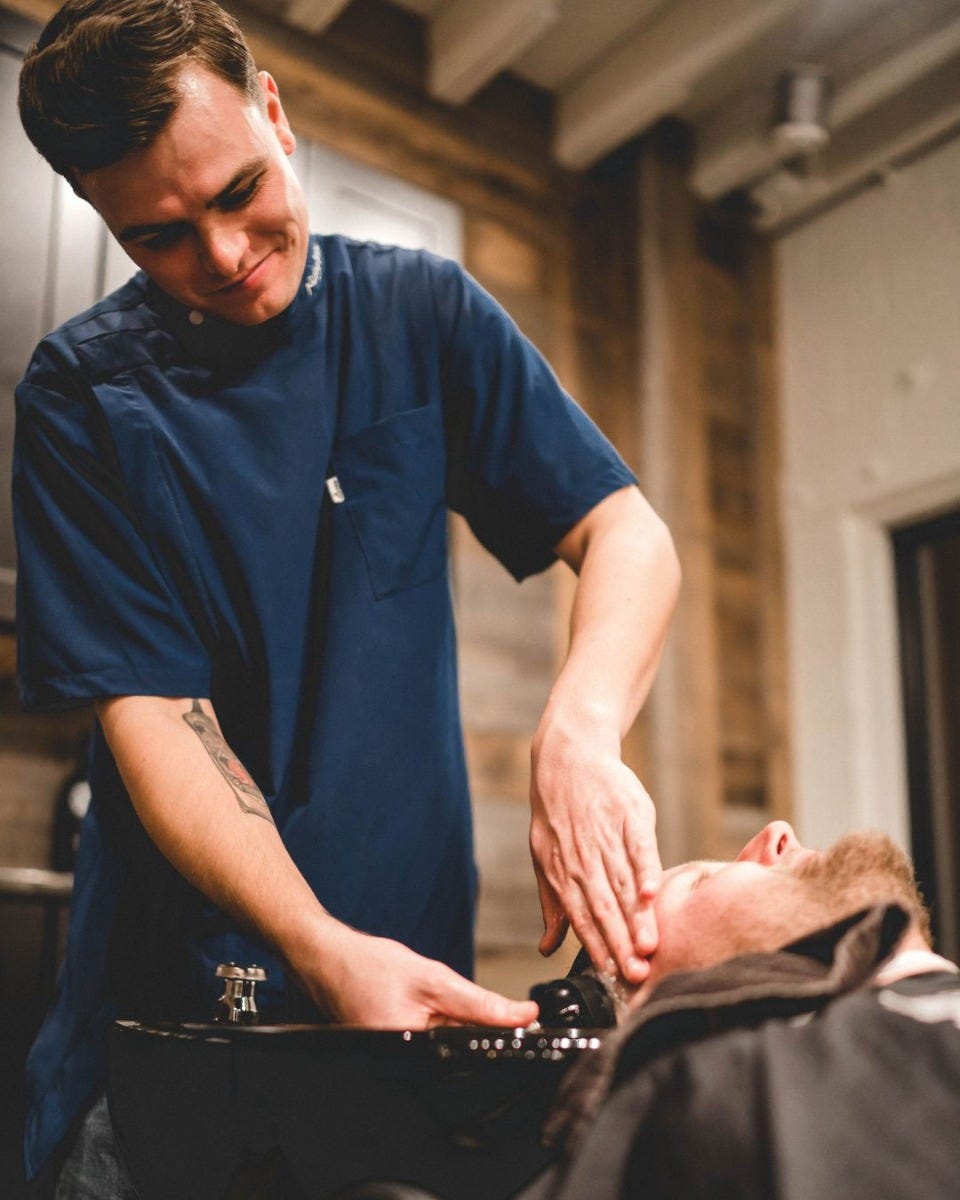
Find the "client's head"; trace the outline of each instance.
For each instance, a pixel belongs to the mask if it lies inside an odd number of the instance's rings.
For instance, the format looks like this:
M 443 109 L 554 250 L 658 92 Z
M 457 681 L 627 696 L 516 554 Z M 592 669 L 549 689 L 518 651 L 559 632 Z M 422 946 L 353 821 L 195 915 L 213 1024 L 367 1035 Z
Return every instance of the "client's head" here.
M 665 871 L 655 905 L 661 941 L 651 960 L 651 974 L 639 993 L 641 1000 L 665 974 L 709 966 L 740 954 L 771 951 L 873 904 L 893 901 L 905 907 L 912 920 L 904 939 L 917 946 L 930 945 L 929 920 L 907 856 L 886 836 L 876 833 L 854 833 L 845 836 L 825 852 L 803 848 L 788 823 L 778 820 L 768 825 L 745 846 L 734 862 L 694 861 Z

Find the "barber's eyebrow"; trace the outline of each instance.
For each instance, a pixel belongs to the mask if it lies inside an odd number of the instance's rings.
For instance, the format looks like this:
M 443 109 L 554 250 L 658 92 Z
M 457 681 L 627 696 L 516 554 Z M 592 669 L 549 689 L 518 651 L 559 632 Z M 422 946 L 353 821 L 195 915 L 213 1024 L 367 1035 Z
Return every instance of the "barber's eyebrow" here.
M 216 208 L 229 198 L 242 182 L 266 169 L 268 161 L 267 155 L 260 155 L 242 165 L 234 174 L 229 181 L 211 200 L 207 201 L 205 207 L 209 209 Z M 124 227 L 117 236 L 119 241 L 128 241 L 167 230 L 186 223 L 180 220 L 141 224 Z

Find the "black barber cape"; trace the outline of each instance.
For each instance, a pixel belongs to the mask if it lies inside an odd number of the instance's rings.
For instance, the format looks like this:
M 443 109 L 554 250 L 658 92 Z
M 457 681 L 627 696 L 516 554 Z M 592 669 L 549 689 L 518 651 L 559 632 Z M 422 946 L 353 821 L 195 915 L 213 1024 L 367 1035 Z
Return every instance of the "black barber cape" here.
M 944 973 L 915 976 L 882 988 L 869 986 L 870 975 L 896 944 L 907 920 L 901 909 L 878 907 L 773 955 L 749 955 L 708 970 L 673 976 L 613 1035 L 597 1059 L 572 1073 L 546 1132 L 561 1147 L 559 1161 L 518 1200 L 879 1200 L 946 1200 L 960 1196 L 960 976 Z

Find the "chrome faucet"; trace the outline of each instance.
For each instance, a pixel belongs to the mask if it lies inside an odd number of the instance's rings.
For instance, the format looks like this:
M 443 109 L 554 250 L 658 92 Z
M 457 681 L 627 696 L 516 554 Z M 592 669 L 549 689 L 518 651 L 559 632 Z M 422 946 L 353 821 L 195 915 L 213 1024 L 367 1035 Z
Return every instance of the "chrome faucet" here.
M 259 1024 L 259 1016 L 254 995 L 256 984 L 266 980 L 266 971 L 261 967 L 254 965 L 242 967 L 234 963 L 222 963 L 216 969 L 216 977 L 224 980 L 224 992 L 218 999 L 214 1019 L 214 1023 L 250 1025 Z

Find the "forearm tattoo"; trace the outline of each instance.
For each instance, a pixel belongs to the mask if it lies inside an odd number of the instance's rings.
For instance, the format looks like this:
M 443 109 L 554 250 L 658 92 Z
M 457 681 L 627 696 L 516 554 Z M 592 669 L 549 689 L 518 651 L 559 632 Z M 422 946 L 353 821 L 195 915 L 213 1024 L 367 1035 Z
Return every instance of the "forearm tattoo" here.
M 261 817 L 273 823 L 273 818 L 264 797 L 252 778 L 227 744 L 211 718 L 202 710 L 198 699 L 194 699 L 192 709 L 183 715 L 183 719 L 195 732 L 209 755 L 232 790 L 242 811 Z

